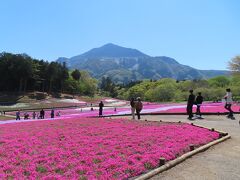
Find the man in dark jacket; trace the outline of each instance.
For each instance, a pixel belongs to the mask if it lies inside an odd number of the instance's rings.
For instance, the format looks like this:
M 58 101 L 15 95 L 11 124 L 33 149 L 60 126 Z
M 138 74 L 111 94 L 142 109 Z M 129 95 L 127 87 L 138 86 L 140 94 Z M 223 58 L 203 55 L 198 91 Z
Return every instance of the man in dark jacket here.
M 103 110 L 104 105 L 102 101 L 99 103 L 99 116 L 102 116 Z
M 190 90 L 189 92 L 190 94 L 188 98 L 187 105 L 187 109 L 188 119 L 191 120 L 192 120 L 193 115 L 192 110 L 195 100 L 195 95 L 193 94 L 193 90 Z
M 50 114 L 52 119 L 53 117 L 54 119 L 55 112 L 54 114 L 54 109 L 52 109 Z
M 202 115 L 200 109 L 201 106 L 203 101 L 203 96 L 202 98 L 201 92 L 199 92 L 197 97 L 196 98 L 196 106 L 197 104 L 196 114 L 197 116 L 198 114 L 199 118 L 203 118 L 201 117 Z
M 42 108 L 40 112 L 40 119 L 44 119 L 45 117 L 45 112 Z

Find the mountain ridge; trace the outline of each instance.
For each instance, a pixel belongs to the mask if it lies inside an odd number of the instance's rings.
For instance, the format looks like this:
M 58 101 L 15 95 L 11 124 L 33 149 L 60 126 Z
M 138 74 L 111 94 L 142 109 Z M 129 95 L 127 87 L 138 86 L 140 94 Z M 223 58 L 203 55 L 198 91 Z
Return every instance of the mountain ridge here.
M 89 71 L 92 76 L 99 79 L 103 76 L 110 76 L 114 82 L 121 83 L 127 83 L 127 82 L 145 79 L 158 79 L 167 77 L 172 78 L 179 80 L 191 79 L 204 79 L 209 78 L 220 75 L 226 75 L 230 72 L 222 70 L 199 70 L 186 65 L 181 64 L 173 58 L 165 56 L 157 56 L 153 57 L 143 53 L 136 49 L 129 48 L 123 47 L 110 43 L 108 43 L 100 47 L 92 49 L 82 54 L 68 58 L 62 57 L 55 60 L 60 63 L 66 62 L 67 66 L 71 69 L 78 69 L 85 70 Z

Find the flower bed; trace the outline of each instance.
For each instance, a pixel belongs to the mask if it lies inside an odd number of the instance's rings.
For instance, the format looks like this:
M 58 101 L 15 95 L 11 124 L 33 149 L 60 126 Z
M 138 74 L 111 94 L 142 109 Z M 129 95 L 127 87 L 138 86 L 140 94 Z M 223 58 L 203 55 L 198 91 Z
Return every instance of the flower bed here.
M 97 179 L 125 179 L 136 176 L 145 172 L 158 166 L 159 158 L 163 157 L 168 161 L 173 159 L 189 151 L 189 144 L 193 144 L 197 147 L 219 138 L 219 133 L 202 128 L 183 123 L 169 123 L 147 122 L 133 121 L 121 119 L 101 119 L 73 118 L 65 120 L 42 121 L 19 123 L 0 125 L 0 179 Z

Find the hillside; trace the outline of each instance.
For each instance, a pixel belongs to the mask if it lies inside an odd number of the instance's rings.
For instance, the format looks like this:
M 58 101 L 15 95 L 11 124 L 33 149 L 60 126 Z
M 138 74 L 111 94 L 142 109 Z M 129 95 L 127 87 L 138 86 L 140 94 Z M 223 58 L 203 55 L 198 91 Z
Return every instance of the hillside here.
M 61 63 L 66 62 L 68 67 L 71 69 L 81 69 L 89 71 L 94 78 L 100 78 L 103 76 L 108 76 L 112 78 L 112 80 L 118 83 L 125 83 L 127 82 L 145 79 L 158 79 L 168 77 L 180 80 L 187 79 L 196 79 L 209 78 L 220 75 L 225 75 L 229 73 L 228 71 L 216 70 L 200 70 L 181 64 L 174 59 L 169 57 L 163 56 L 152 57 L 141 52 L 135 49 L 127 48 L 116 45 L 110 43 L 98 48 L 91 49 L 91 50 L 80 55 L 71 58 L 67 58 L 61 57 L 56 61 Z

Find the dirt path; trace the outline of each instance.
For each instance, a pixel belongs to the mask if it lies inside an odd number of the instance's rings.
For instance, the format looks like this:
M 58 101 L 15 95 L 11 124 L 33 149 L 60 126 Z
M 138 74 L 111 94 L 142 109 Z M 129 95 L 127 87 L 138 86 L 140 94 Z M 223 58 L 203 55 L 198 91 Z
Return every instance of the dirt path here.
M 195 124 L 217 129 L 223 131 L 228 132 L 232 138 L 224 142 L 219 144 L 212 147 L 206 151 L 196 155 L 180 164 L 152 178 L 152 180 L 158 180 L 156 179 L 167 180 L 229 180 L 240 180 L 240 126 L 239 122 L 240 118 L 240 115 L 236 115 L 236 120 L 230 120 L 223 116 L 205 116 L 205 120 L 200 120 L 190 121 L 186 119 L 186 116 L 143 116 L 142 119 L 146 119 L 150 120 L 159 121 L 160 119 L 164 121 L 173 121 L 192 122 Z

